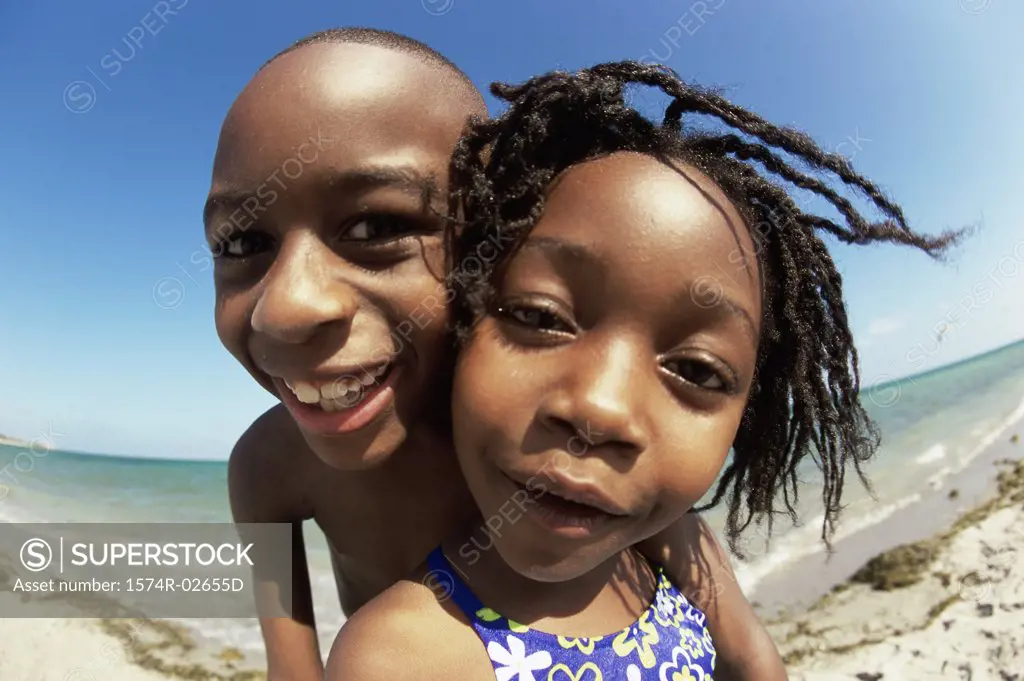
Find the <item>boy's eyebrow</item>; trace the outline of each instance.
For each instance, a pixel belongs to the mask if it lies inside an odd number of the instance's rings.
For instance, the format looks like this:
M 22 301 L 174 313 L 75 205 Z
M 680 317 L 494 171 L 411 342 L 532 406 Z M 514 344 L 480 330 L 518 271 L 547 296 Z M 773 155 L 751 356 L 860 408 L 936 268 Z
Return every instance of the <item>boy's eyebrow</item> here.
M 349 191 L 365 191 L 376 188 L 389 187 L 427 198 L 437 191 L 437 181 L 434 174 L 425 174 L 413 166 L 379 165 L 381 166 L 368 166 L 342 172 L 328 171 L 323 179 L 324 184 L 334 190 L 343 188 Z M 217 210 L 236 209 L 247 201 L 255 199 L 258 205 L 264 201 L 258 193 L 265 188 L 274 192 L 287 191 L 287 185 L 280 179 L 275 180 L 271 177 L 254 189 L 228 188 L 213 192 L 208 196 L 203 209 L 203 223 L 208 223 L 212 214 Z
M 522 249 L 534 248 L 554 257 L 566 258 L 587 264 L 600 270 L 607 271 L 607 264 L 584 246 L 552 237 L 530 237 L 522 244 Z M 736 318 L 742 324 L 750 339 L 756 348 L 759 342 L 759 335 L 757 323 L 746 308 L 723 292 L 719 283 L 716 299 L 712 306 L 698 304 L 702 309 L 710 311 L 714 308 L 712 314 Z M 685 296 L 685 304 L 693 306 L 695 300 L 692 291 Z
M 333 188 L 343 187 L 347 189 L 358 189 L 363 190 L 381 187 L 390 187 L 411 193 L 422 194 L 426 191 L 432 191 L 437 189 L 437 183 L 435 175 L 431 173 L 424 173 L 412 166 L 404 165 L 382 165 L 378 166 L 368 166 L 340 173 L 330 173 L 326 179 L 326 183 Z

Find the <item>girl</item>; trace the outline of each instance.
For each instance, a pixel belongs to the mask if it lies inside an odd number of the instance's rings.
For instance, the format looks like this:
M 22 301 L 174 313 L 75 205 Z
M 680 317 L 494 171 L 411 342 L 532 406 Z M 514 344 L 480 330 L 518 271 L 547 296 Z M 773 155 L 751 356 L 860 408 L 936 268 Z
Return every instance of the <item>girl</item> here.
M 475 123 L 461 141 L 452 160 L 450 213 L 462 219 L 449 240 L 455 257 L 492 250 L 472 272 L 463 267 L 453 320 L 462 345 L 453 385 L 454 442 L 459 463 L 482 517 L 441 544 L 412 579 L 392 587 L 357 613 L 338 636 L 327 667 L 329 679 L 548 679 L 702 679 L 714 673 L 716 653 L 703 615 L 663 573 L 631 547 L 683 516 L 709 490 L 733 450 L 711 504 L 729 494 L 728 537 L 733 547 L 746 524 L 765 515 L 770 522 L 778 495 L 792 515 L 798 463 L 814 455 L 824 475 L 825 539 L 832 530 L 848 463 L 857 471 L 878 445 L 877 434 L 858 400 L 857 359 L 846 319 L 839 276 L 818 231 L 848 243 L 897 242 L 939 255 L 958 234 L 927 238 L 910 231 L 900 210 L 838 156 L 824 153 L 801 133 L 777 127 L 711 93 L 687 85 L 661 67 L 625 62 L 533 78 L 520 86 L 492 86 L 511 106 L 498 120 Z M 775 146 L 863 191 L 889 219 L 871 224 L 828 185 L 790 165 L 768 147 Z M 751 161 L 789 183 L 816 193 L 836 206 L 847 224 L 802 212 L 783 188 L 764 178 Z M 624 103 L 624 87 L 632 83 L 656 86 L 673 99 L 658 126 Z M 682 115 L 708 113 L 760 143 L 729 134 L 683 132 Z

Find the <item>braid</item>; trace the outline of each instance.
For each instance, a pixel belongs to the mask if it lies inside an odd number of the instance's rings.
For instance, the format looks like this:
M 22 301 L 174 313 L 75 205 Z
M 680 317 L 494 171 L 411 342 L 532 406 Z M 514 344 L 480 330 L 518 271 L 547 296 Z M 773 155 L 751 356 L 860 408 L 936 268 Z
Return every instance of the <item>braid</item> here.
M 684 83 L 668 68 L 632 62 L 603 64 L 571 74 L 558 70 L 518 85 L 492 84 L 491 92 L 511 105 L 496 121 L 473 121 L 452 158 L 449 203 L 448 253 L 453 260 L 496 237 L 513 244 L 466 281 L 454 300 L 453 324 L 461 341 L 487 308 L 494 293 L 492 282 L 543 213 L 548 184 L 568 167 L 615 152 L 630 151 L 691 164 L 718 184 L 742 214 L 754 241 L 762 283 L 763 316 L 755 379 L 733 446 L 733 456 L 704 510 L 728 501 L 726 535 L 735 553 L 740 533 L 753 521 L 767 518 L 770 532 L 780 496 L 784 511 L 796 520 L 799 464 L 810 456 L 822 472 L 825 515 L 821 535 L 827 545 L 834 530 L 847 468 L 851 464 L 864 485 L 869 486 L 861 467 L 879 447 L 879 432 L 861 404 L 858 359 L 844 304 L 841 277 L 820 235 L 827 234 L 849 245 L 887 242 L 911 246 L 937 258 L 963 235 L 962 230 L 931 237 L 913 232 L 901 209 L 839 155 L 825 152 L 802 132 L 777 126 L 707 90 Z M 795 168 L 772 149 L 788 153 L 816 172 L 828 172 L 864 195 L 885 218 L 871 223 L 824 181 Z M 626 104 L 624 90 L 630 83 L 656 87 L 672 98 L 660 126 Z M 807 190 L 831 203 L 846 224 L 802 211 L 781 183 Z M 692 132 L 683 126 L 684 114 L 711 115 L 735 131 L 720 135 Z

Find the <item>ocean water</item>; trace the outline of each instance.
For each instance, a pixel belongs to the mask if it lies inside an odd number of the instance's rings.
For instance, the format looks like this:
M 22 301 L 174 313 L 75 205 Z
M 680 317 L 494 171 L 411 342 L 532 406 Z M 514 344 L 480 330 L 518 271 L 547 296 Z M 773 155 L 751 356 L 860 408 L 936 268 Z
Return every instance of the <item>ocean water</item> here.
M 836 533 L 841 537 L 877 523 L 929 491 L 951 485 L 959 471 L 1024 414 L 1024 341 L 994 352 L 865 391 L 863 402 L 882 430 L 882 450 L 866 469 L 876 492 L 873 499 L 854 476 L 848 476 L 844 496 L 846 508 Z M 0 522 L 230 522 L 225 463 L 128 458 L 39 449 L 26 453 L 22 448 L 0 445 L 0 470 L 5 470 L 0 500 Z M 765 529 L 752 526 L 740 544 L 748 557 L 737 569 L 742 587 L 749 590 L 766 575 L 796 559 L 822 549 L 820 474 L 811 462 L 801 471 L 800 526 L 777 523 L 769 544 Z M 325 652 L 343 620 L 336 595 L 326 542 L 316 525 L 307 522 L 305 533 L 318 623 Z M 256 620 L 197 620 L 181 621 L 209 638 L 250 651 L 263 649 Z M 719 533 L 724 526 L 724 510 L 715 508 L 705 515 Z

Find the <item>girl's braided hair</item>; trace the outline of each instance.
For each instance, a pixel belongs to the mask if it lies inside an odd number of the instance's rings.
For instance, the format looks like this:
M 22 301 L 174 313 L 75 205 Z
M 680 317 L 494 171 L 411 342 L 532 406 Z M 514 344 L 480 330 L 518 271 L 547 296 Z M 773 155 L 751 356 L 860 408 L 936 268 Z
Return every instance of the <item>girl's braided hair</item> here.
M 851 462 L 864 485 L 869 484 L 860 467 L 878 449 L 879 433 L 860 402 L 858 360 L 846 314 L 840 276 L 820 234 L 824 232 L 850 245 L 889 242 L 915 247 L 937 258 L 964 233 L 948 232 L 932 238 L 910 230 L 901 208 L 885 197 L 878 187 L 854 171 L 845 157 L 824 151 L 802 132 L 778 126 L 708 90 L 686 84 L 665 67 L 628 61 L 602 64 L 573 73 L 555 71 L 516 85 L 492 83 L 491 92 L 510 106 L 494 121 L 473 120 L 452 157 L 447 237 L 450 266 L 486 243 L 514 243 L 470 272 L 460 271 L 452 315 L 456 333 L 461 341 L 494 301 L 493 281 L 543 213 L 548 185 L 568 167 L 618 151 L 642 152 L 665 162 L 684 161 L 707 175 L 728 195 L 744 218 L 755 245 L 762 280 L 763 316 L 755 379 L 733 447 L 733 457 L 704 510 L 728 497 L 727 537 L 734 553 L 740 533 L 753 521 L 767 517 L 770 530 L 779 491 L 790 516 L 796 520 L 798 465 L 810 455 L 823 473 L 824 520 L 821 537 L 828 543 L 838 516 L 846 466 Z M 774 151 L 786 151 L 816 171 L 827 171 L 863 193 L 886 217 L 880 222 L 869 222 L 826 182 L 795 168 Z M 654 86 L 672 99 L 659 126 L 625 103 L 625 87 L 631 84 Z M 825 198 L 843 216 L 842 223 L 802 211 L 780 184 L 765 177 L 755 163 L 777 179 Z M 735 131 L 714 134 L 683 129 L 683 114 L 710 114 Z

